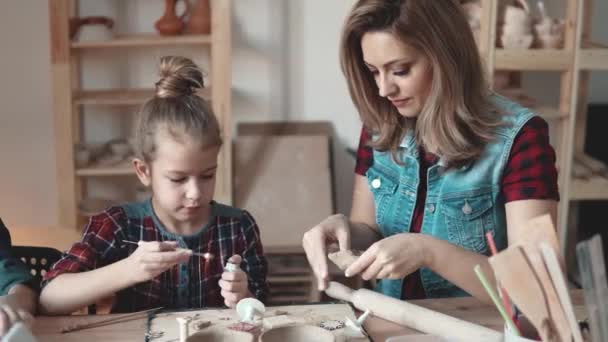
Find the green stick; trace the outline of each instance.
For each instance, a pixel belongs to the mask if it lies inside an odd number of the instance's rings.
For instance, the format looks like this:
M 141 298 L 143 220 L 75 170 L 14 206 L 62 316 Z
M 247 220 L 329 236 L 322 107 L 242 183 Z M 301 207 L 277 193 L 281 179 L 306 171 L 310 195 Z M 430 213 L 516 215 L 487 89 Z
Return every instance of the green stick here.
M 521 334 L 512 319 L 507 313 L 505 308 L 485 275 L 482 270 L 480 265 L 476 265 L 474 268 L 474 271 L 481 282 L 486 291 L 491 298 L 494 304 L 498 310 L 505 321 L 510 330 L 514 332 L 516 335 L 521 336 Z

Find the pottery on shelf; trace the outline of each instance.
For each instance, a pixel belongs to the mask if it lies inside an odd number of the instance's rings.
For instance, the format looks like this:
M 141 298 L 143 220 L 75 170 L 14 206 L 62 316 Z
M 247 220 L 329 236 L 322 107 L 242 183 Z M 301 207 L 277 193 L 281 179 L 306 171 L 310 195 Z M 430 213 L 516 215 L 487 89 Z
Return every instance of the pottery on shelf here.
M 558 49 L 563 47 L 565 22 L 561 19 L 551 18 L 546 12 L 543 1 L 539 1 L 538 6 L 540 14 L 540 17 L 533 27 L 536 35 L 536 39 L 535 46 L 539 48 L 545 48 Z
M 192 10 L 191 10 L 189 19 L 187 25 L 187 29 L 188 33 L 195 34 L 211 34 L 211 9 L 210 0 L 198 0 L 196 4 Z
M 161 35 L 177 35 L 181 34 L 185 27 L 184 18 L 188 13 L 190 9 L 190 4 L 188 0 L 181 1 L 186 5 L 183 15 L 178 16 L 176 12 L 176 6 L 179 0 L 165 0 L 165 11 L 162 17 L 155 22 L 155 27 Z
M 88 165 L 91 159 L 91 151 L 85 146 L 81 144 L 76 144 L 74 148 L 74 158 L 76 167 L 80 168 L 85 167 Z
M 107 143 L 110 151 L 112 155 L 125 159 L 127 157 L 132 154 L 132 150 L 130 145 L 127 140 L 120 139 L 114 140 L 113 140 Z
M 511 4 L 507 5 L 504 10 L 504 19 L 500 37 L 500 41 L 503 47 L 507 49 L 529 49 L 534 41 L 534 36 L 532 30 L 532 16 L 530 15 L 529 8 L 525 0 L 521 0 L 517 2 L 518 6 Z
M 113 38 L 114 34 L 112 30 L 114 22 L 111 18 L 102 16 L 89 16 L 87 17 L 74 17 L 70 19 L 69 25 L 70 37 L 72 40 L 83 41 L 92 41 L 109 40 Z

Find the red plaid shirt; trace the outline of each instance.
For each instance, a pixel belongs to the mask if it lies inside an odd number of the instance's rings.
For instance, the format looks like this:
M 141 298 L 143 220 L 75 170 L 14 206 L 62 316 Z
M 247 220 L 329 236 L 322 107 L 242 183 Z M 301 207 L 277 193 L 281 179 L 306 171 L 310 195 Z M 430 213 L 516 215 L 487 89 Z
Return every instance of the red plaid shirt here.
M 264 256 L 258 227 L 251 215 L 246 211 L 226 206 L 213 202 L 210 222 L 199 233 L 189 236 L 181 236 L 167 231 L 155 215 L 150 200 L 143 202 L 111 207 L 91 218 L 84 232 L 82 240 L 72 246 L 45 276 L 43 286 L 56 277 L 64 273 L 84 272 L 105 266 L 128 257 L 138 247 L 122 241 L 177 241 L 180 247 L 189 248 L 198 253 L 212 253 L 216 257 L 208 261 L 193 255 L 188 263 L 176 266 L 158 276 L 152 280 L 134 285 L 117 293 L 112 312 L 133 312 L 158 307 L 179 309 L 187 308 L 219 307 L 224 305 L 218 282 L 228 259 L 237 253 L 243 257 L 242 269 L 248 274 L 249 289 L 254 296 L 264 302 L 269 291 L 266 282 L 267 262 Z
M 502 185 L 502 196 L 505 203 L 513 201 L 529 199 L 542 199 L 559 200 L 559 196 L 557 184 L 557 171 L 555 165 L 556 159 L 555 152 L 549 142 L 548 126 L 545 120 L 540 117 L 534 117 L 527 122 L 515 138 L 506 167 L 503 174 Z M 420 162 L 420 184 L 410 232 L 419 233 L 421 229 L 427 190 L 426 186 L 427 182 L 426 177 L 428 168 L 438 162 L 439 158 L 435 155 L 421 151 L 420 155 L 425 157 Z M 367 145 L 371 138 L 369 133 L 362 128 L 357 156 L 355 172 L 360 175 L 365 176 L 367 171 L 373 164 L 373 150 Z M 404 299 L 421 299 L 426 298 L 418 270 L 405 278 L 403 295 Z

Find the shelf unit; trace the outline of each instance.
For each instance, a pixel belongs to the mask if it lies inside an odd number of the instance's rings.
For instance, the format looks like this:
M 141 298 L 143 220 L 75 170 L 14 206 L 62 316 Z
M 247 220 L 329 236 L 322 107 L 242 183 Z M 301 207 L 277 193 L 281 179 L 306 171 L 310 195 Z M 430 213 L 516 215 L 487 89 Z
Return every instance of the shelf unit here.
M 78 14 L 78 0 L 49 0 L 51 45 L 51 64 L 57 171 L 59 222 L 64 227 L 78 229 L 83 217 L 78 212 L 77 202 L 87 196 L 86 177 L 121 177 L 135 175 L 129 162 L 124 162 L 109 166 L 92 165 L 82 168 L 76 168 L 74 161 L 74 145 L 82 141 L 83 112 L 88 108 L 96 106 L 140 106 L 155 93 L 153 89 L 123 88 L 109 89 L 81 89 L 81 56 L 83 52 L 89 53 L 113 51 L 120 49 L 138 49 L 172 47 L 195 47 L 202 54 L 206 53 L 210 63 L 209 75 L 213 86 L 200 91 L 199 95 L 210 101 L 222 129 L 224 143 L 219 156 L 215 198 L 219 201 L 228 204 L 232 204 L 232 170 L 231 67 L 231 0 L 211 0 L 212 33 L 208 35 L 193 35 L 163 36 L 148 33 L 119 35 L 110 40 L 102 41 L 72 41 L 69 37 L 69 22 L 71 17 Z
M 539 114 L 549 120 L 555 120 L 558 126 L 558 141 L 555 142 L 558 162 L 560 199 L 557 224 L 562 251 L 568 260 L 573 260 L 574 226 L 569 225 L 570 205 L 573 201 L 600 199 L 608 199 L 608 167 L 601 162 L 583 153 L 585 132 L 589 78 L 589 70 L 608 70 L 608 46 L 590 42 L 593 0 L 566 0 L 566 11 L 565 40 L 563 49 L 556 50 L 544 49 L 508 50 L 496 48 L 496 25 L 498 13 L 499 0 L 482 0 L 482 18 L 479 48 L 485 63 L 491 81 L 496 70 L 527 71 L 553 71 L 561 74 L 560 95 L 559 107 L 554 109 L 534 108 Z

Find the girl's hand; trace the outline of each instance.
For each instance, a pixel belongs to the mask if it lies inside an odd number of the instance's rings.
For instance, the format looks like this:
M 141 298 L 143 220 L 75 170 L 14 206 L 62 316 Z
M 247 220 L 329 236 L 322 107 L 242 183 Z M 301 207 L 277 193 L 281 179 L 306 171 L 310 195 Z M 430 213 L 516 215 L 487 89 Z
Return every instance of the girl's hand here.
M 219 285 L 221 289 L 221 294 L 224 299 L 225 305 L 230 308 L 234 308 L 241 299 L 252 296 L 248 288 L 248 276 L 244 271 L 239 268 L 235 271 L 230 272 L 228 271 L 224 271 L 219 281 Z M 241 256 L 235 255 L 229 258 L 228 262 L 236 265 L 240 265 L 242 260 Z
M 350 232 L 348 220 L 343 214 L 337 214 L 329 217 L 305 233 L 303 237 L 303 246 L 308 260 L 318 280 L 318 289 L 322 291 L 326 289 L 328 285 L 329 277 L 327 262 L 327 245 L 338 242 L 341 251 L 350 249 Z
M 375 243 L 369 248 L 345 271 L 345 275 L 349 277 L 360 274 L 362 278 L 366 280 L 377 279 L 401 279 L 420 268 L 430 264 L 430 251 L 427 245 L 429 236 L 415 233 L 401 233 L 385 238 Z
M 156 241 L 139 241 L 138 246 L 134 253 L 130 255 L 127 259 L 129 266 L 129 273 L 135 283 L 138 283 L 150 280 L 174 266 L 178 264 L 187 262 L 192 255 L 192 251 L 187 249 L 177 249 L 177 242 L 173 241 L 162 242 Z
M 24 310 L 20 309 L 16 310 L 9 305 L 4 304 L 0 306 L 0 337 L 4 336 L 10 329 L 14 324 L 20 321 L 24 321 L 26 324 L 30 325 L 33 320 L 33 316 L 29 313 Z

